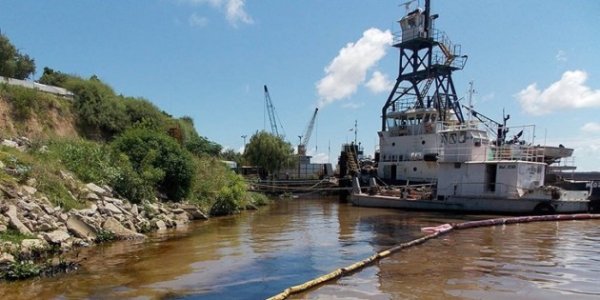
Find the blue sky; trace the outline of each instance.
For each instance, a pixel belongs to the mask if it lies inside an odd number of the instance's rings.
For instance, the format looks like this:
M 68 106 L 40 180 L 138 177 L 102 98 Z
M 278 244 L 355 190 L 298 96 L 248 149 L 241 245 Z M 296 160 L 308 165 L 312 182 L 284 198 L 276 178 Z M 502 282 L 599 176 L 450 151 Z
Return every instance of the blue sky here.
M 76 1 L 0 0 L 0 29 L 21 51 L 35 58 L 38 68 L 37 79 L 45 66 L 61 71 L 86 77 L 96 75 L 124 95 L 146 98 L 174 116 L 192 116 L 199 133 L 227 147 L 240 150 L 244 141 L 241 137 L 269 127 L 265 121 L 263 85 L 267 85 L 288 140 L 296 146 L 316 105 L 321 105 L 317 123 L 308 148 L 317 160 L 336 162 L 341 143 L 355 139 L 350 130 L 358 121 L 358 137 L 368 153 L 374 153 L 380 122 L 380 112 L 398 72 L 398 51 L 389 45 L 392 34 L 400 30 L 396 22 L 406 12 L 400 1 L 330 0 L 218 0 Z M 574 148 L 578 170 L 600 170 L 600 36 L 600 1 L 590 0 L 558 1 L 535 0 L 517 1 L 432 0 L 433 12 L 440 15 L 435 24 L 437 29 L 444 30 L 469 58 L 464 70 L 453 75 L 459 97 L 466 97 L 469 81 L 475 81 L 474 103 L 478 111 L 500 121 L 503 109 L 512 116 L 510 125 L 536 124 L 536 144 L 563 145 Z

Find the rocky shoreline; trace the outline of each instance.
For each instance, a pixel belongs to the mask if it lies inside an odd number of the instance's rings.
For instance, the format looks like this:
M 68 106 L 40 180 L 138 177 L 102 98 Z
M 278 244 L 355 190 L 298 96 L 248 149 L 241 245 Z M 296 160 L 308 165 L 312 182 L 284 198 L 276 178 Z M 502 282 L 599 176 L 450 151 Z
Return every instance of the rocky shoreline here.
M 193 220 L 204 220 L 208 217 L 195 205 L 183 203 L 142 202 L 141 204 L 133 204 L 115 194 L 110 186 L 100 186 L 93 183 L 81 184 L 69 172 L 61 171 L 61 176 L 74 199 L 85 202 L 85 208 L 66 211 L 60 207 L 52 205 L 48 198 L 36 189 L 36 178 L 29 178 L 24 185 L 14 185 L 0 184 L 0 234 L 11 234 L 21 237 L 11 241 L 0 239 L 0 277 L 7 279 L 19 279 L 20 275 L 11 274 L 12 269 L 18 268 L 24 264 L 31 266 L 44 266 L 41 268 L 51 268 L 58 263 L 48 264 L 48 257 L 56 257 L 80 247 L 88 247 L 108 240 L 123 239 L 144 239 L 147 232 L 182 226 Z M 33 276 L 43 273 L 38 271 L 31 274 L 20 274 L 24 277 Z M 0 166 L 9 175 L 11 171 L 1 164 Z M 45 257 L 46 261 L 40 260 Z

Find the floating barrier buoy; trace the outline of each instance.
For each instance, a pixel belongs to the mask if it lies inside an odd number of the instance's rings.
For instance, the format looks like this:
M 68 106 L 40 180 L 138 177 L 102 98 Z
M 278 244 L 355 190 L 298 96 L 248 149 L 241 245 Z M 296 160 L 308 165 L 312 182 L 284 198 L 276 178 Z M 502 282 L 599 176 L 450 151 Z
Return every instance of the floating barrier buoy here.
M 454 224 L 444 224 L 433 227 L 422 227 L 421 231 L 428 234 L 422 237 L 393 247 L 375 254 L 365 259 L 343 268 L 338 269 L 334 271 L 299 285 L 290 287 L 275 296 L 268 298 L 268 300 L 281 300 L 285 299 L 291 295 L 303 292 L 329 281 L 343 276 L 359 270 L 377 261 L 403 249 L 415 246 L 423 243 L 430 239 L 432 239 L 455 230 L 461 230 L 473 228 L 522 223 L 550 221 L 583 220 L 596 219 L 600 219 L 600 214 L 565 214 L 561 215 L 552 215 L 530 216 L 489 219 L 477 221 L 472 221 Z

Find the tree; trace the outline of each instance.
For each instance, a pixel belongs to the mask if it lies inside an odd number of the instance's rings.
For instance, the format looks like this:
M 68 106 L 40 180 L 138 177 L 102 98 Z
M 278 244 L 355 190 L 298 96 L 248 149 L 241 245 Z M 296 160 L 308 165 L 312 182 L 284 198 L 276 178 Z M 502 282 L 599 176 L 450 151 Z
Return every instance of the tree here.
M 22 54 L 12 45 L 7 37 L 1 34 L 0 35 L 0 76 L 9 77 L 19 79 L 24 79 L 30 76 L 35 70 L 35 61 L 26 54 Z
M 186 151 L 172 138 L 164 134 L 146 129 L 136 128 L 125 132 L 112 143 L 113 148 L 127 156 L 133 168 L 141 177 L 157 183 L 159 191 L 165 193 L 168 198 L 175 201 L 180 201 L 189 194 L 194 174 L 194 170 L 193 161 L 191 155 Z
M 293 148 L 290 143 L 285 141 L 280 137 L 276 136 L 265 131 L 261 131 L 254 134 L 250 139 L 250 141 L 246 147 L 244 154 L 245 161 L 257 166 L 262 167 L 272 175 L 276 171 L 288 166 L 292 165 L 294 161 Z
M 234 161 L 239 167 L 243 162 L 243 155 L 240 153 L 232 149 L 225 149 L 227 150 L 222 151 L 220 155 L 222 159 L 229 161 Z

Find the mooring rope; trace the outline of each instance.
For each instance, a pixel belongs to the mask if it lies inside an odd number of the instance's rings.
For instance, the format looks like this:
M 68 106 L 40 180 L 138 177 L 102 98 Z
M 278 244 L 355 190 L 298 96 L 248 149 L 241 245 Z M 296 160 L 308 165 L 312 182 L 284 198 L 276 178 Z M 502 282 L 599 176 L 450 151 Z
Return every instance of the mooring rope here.
M 402 243 L 386 250 L 377 253 L 365 259 L 343 268 L 337 269 L 329 273 L 308 281 L 302 284 L 290 287 L 278 294 L 267 299 L 270 300 L 281 300 L 285 299 L 291 295 L 303 292 L 315 287 L 328 281 L 344 276 L 361 269 L 379 260 L 404 249 L 424 243 L 429 240 L 455 230 L 461 230 L 473 228 L 522 223 L 549 221 L 584 220 L 589 219 L 600 219 L 600 214 L 564 214 L 560 215 L 551 215 L 529 216 L 491 219 L 476 221 L 472 221 L 454 224 L 445 224 L 435 227 L 430 227 L 422 228 L 422 231 L 430 233 L 422 237 L 408 242 Z

